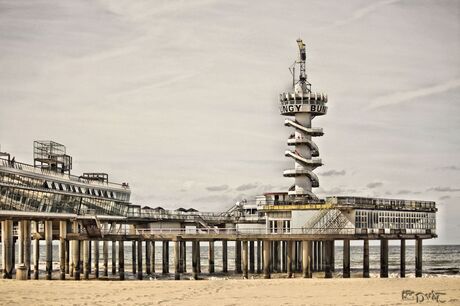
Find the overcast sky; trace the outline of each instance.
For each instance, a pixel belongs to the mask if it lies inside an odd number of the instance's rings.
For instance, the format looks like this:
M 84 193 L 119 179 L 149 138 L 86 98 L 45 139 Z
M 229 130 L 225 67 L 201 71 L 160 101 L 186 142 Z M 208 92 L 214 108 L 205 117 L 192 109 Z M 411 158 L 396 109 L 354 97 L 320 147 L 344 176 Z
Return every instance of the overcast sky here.
M 209 211 L 226 209 L 236 201 L 269 191 L 285 191 L 294 181 L 281 175 L 294 162 L 283 155 L 290 129 L 284 126 L 278 110 L 278 94 L 290 87 L 289 67 L 297 56 L 296 38 L 302 37 L 307 45 L 307 71 L 313 90 L 326 92 L 329 97 L 329 114 L 314 119 L 313 126 L 324 128 L 325 136 L 316 139 L 325 166 L 318 169 L 321 188 L 315 190 L 320 196 L 351 195 L 435 200 L 440 208 L 438 223 L 440 237 L 435 243 L 460 243 L 460 103 L 460 1 L 454 1 L 233 1 L 44 1 L 0 0 L 0 150 L 12 153 L 18 161 L 32 162 L 32 141 L 49 139 L 65 144 L 74 161 L 74 174 L 95 171 L 108 172 L 110 180 L 131 183 L 133 203 L 167 208 L 192 207 Z

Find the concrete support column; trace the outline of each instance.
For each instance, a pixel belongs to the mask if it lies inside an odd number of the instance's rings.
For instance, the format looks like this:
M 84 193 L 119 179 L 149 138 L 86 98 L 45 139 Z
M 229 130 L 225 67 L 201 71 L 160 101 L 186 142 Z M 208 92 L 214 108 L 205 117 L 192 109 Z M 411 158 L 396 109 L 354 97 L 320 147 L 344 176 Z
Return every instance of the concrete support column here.
M 163 256 L 162 265 L 163 263 L 162 272 L 164 274 L 168 274 L 169 272 L 169 241 L 163 241 Z
M 235 273 L 242 273 L 241 266 L 241 241 L 235 241 Z
M 331 243 L 331 247 L 330 245 L 331 251 L 331 257 L 330 261 L 331 269 L 332 272 L 335 272 L 335 240 L 332 240 Z
M 332 241 L 328 240 L 329 241 L 324 241 L 324 262 L 325 278 L 332 278 L 331 260 L 332 258 Z
M 151 258 L 150 260 L 151 252 L 151 242 L 148 240 L 146 240 L 145 243 L 145 260 L 146 270 L 146 274 L 149 275 L 151 274 Z
M 269 279 L 270 277 L 270 256 L 271 242 L 268 240 L 264 240 L 263 243 L 263 252 L 264 270 L 264 277 L 265 279 Z
M 306 278 L 311 278 L 312 276 L 312 241 L 308 241 L 304 240 L 306 241 L 302 241 L 302 267 L 303 277 Z
M 174 265 L 175 269 L 174 272 L 174 276 L 175 280 L 180 280 L 180 256 L 181 258 L 180 249 L 181 249 L 180 246 L 181 241 L 174 241 Z
M 39 259 L 40 251 L 39 242 L 38 229 L 39 225 L 38 221 L 34 221 L 33 224 L 34 239 L 33 250 L 33 264 L 34 266 L 33 279 L 38 280 L 39 278 Z
M 273 271 L 276 272 L 280 272 L 280 263 L 279 259 L 280 255 L 279 249 L 279 241 L 274 241 L 272 242 L 273 248 Z
M 368 239 L 364 239 L 363 242 L 363 277 L 365 278 L 369 278 L 369 241 Z
M 405 239 L 401 239 L 400 242 L 400 276 L 401 278 L 405 278 L 406 266 L 406 262 L 405 258 L 406 254 L 406 243 Z
M 256 270 L 258 274 L 261 273 L 262 269 L 261 260 L 262 262 L 262 257 L 261 242 L 259 239 L 257 242 L 257 249 L 256 253 L 257 261 L 257 266 Z
M 7 279 L 11 279 L 13 272 L 13 259 L 14 255 L 12 246 L 13 244 L 13 220 L 3 220 L 2 223 L 2 267 L 3 271 L 2 272 L 2 278 Z
M 255 254 L 254 245 L 254 241 L 250 241 L 249 244 L 249 273 L 255 274 Z
M 197 255 L 199 251 L 199 242 L 197 241 L 192 241 L 192 275 L 195 280 L 199 279 L 198 278 L 198 257 Z
M 99 277 L 99 241 L 97 240 L 95 240 L 93 244 L 94 260 L 94 275 L 97 280 Z
M 138 280 L 142 280 L 143 278 L 143 256 L 142 248 L 143 250 L 142 240 L 138 240 L 140 241 L 137 241 L 137 278 Z
M 242 260 L 243 262 L 243 278 L 247 279 L 248 277 L 248 241 L 244 241 L 242 242 L 243 248 Z
M 108 241 L 105 241 L 104 239 L 102 248 L 103 258 L 103 276 L 106 277 L 108 276 Z
M 418 237 L 415 241 L 415 265 L 416 263 L 415 270 L 415 276 L 418 277 L 422 277 L 422 258 L 423 244 L 423 240 L 419 238 Z
M 137 254 L 137 241 L 132 240 L 132 272 L 135 276 L 137 273 L 137 257 L 136 252 Z
M 116 245 L 116 241 L 112 241 L 111 243 L 111 247 L 112 263 L 112 267 L 111 265 L 112 271 L 112 275 L 116 275 L 117 267 L 116 268 L 117 254 Z
M 156 257 L 155 252 L 155 241 L 151 241 L 150 244 L 151 242 L 151 258 L 150 256 L 151 262 L 151 269 L 153 275 L 155 272 L 155 255 Z
M 90 269 L 90 263 L 91 265 L 90 258 L 90 248 L 89 250 L 90 241 L 88 240 L 84 240 L 82 241 L 83 245 L 83 271 L 84 279 L 87 280 L 89 279 Z
M 380 277 L 383 278 L 387 278 L 388 276 L 388 240 L 386 239 L 381 239 L 380 242 Z
M 124 262 L 124 242 L 125 241 L 122 240 L 118 241 L 118 266 L 119 278 L 120 280 L 124 280 L 125 279 Z
M 345 239 L 344 241 L 343 239 L 343 278 L 350 278 L 350 241 L 349 239 Z
M 24 221 L 18 221 L 17 227 L 18 243 L 18 264 L 20 265 L 24 263 Z
M 60 228 L 60 232 L 59 239 L 60 237 L 59 244 L 59 248 L 60 268 L 60 280 L 65 280 L 65 276 L 66 256 L 66 249 L 67 229 L 67 222 L 65 221 L 61 221 L 59 222 Z
M 215 250 L 214 243 L 215 245 L 214 241 L 209 241 L 208 256 L 208 265 L 209 273 L 212 274 L 215 272 L 214 261 L 214 256 Z
M 295 242 L 290 240 L 291 241 L 287 241 L 287 258 L 286 267 L 287 277 L 290 278 L 292 277 L 293 263 L 293 253 L 295 250 Z
M 88 271 L 90 275 L 92 272 L 92 264 L 91 266 L 92 258 L 92 242 L 93 241 L 89 240 L 88 247 L 88 262 L 89 264 Z
M 46 251 L 46 279 L 51 281 L 52 277 L 52 221 L 44 221 L 45 227 L 45 231 Z
M 223 273 L 227 273 L 228 271 L 228 255 L 227 242 L 228 241 L 224 240 L 222 242 L 222 264 L 223 266 L 222 271 Z

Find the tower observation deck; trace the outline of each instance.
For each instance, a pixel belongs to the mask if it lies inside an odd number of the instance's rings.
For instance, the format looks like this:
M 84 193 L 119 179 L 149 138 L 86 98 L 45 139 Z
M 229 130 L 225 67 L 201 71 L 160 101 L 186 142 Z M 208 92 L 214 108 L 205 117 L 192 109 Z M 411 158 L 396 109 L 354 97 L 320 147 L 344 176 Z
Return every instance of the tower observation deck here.
M 327 111 L 327 95 L 320 93 L 315 93 L 311 91 L 311 85 L 307 80 L 307 76 L 305 68 L 306 54 L 305 45 L 301 39 L 298 39 L 299 57 L 290 68 L 293 80 L 292 85 L 292 91 L 280 94 L 280 111 L 282 116 L 287 116 L 284 122 L 285 126 L 294 128 L 294 133 L 291 134 L 286 144 L 294 148 L 285 152 L 285 156 L 294 159 L 294 169 L 285 170 L 282 174 L 286 177 L 294 177 L 295 181 L 293 185 L 289 188 L 288 195 L 291 202 L 318 202 L 318 197 L 312 192 L 312 188 L 319 187 L 319 181 L 317 175 L 312 171 L 323 164 L 319 157 L 319 150 L 316 144 L 312 141 L 312 137 L 322 136 L 323 132 L 322 128 L 313 128 L 311 123 L 316 116 L 325 115 Z

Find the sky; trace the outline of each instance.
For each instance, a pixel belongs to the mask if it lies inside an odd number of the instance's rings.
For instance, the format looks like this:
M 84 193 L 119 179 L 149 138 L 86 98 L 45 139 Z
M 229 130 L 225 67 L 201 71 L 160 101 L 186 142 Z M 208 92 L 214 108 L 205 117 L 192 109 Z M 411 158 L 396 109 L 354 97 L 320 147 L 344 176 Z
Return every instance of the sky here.
M 10 152 L 19 161 L 32 163 L 32 144 L 34 140 L 54 140 L 67 146 L 67 153 L 73 156 L 73 173 L 107 172 L 111 181 L 130 183 L 133 204 L 170 208 L 191 207 L 207 211 L 225 211 L 237 201 L 270 191 L 286 191 L 294 180 L 282 177 L 282 170 L 292 167 L 293 161 L 283 156 L 290 129 L 284 126 L 278 108 L 279 93 L 290 90 L 291 78 L 288 68 L 297 57 L 296 39 L 302 37 L 307 47 L 307 74 L 313 90 L 328 93 L 328 115 L 313 119 L 313 127 L 323 127 L 325 135 L 316 139 L 324 166 L 317 169 L 321 187 L 313 190 L 320 196 L 348 195 L 430 200 L 438 202 L 438 239 L 432 243 L 460 243 L 460 136 L 460 2 L 447 0 L 319 1 L 119 1 L 91 0 L 46 1 L 0 0 L 0 150 Z

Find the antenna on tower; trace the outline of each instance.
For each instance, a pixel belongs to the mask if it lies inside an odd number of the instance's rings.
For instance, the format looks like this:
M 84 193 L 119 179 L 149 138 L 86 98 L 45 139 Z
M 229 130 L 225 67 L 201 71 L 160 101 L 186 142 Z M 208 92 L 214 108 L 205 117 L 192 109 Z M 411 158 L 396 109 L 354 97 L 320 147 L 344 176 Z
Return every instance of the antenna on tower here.
M 289 69 L 292 75 L 293 79 L 293 87 L 295 91 L 301 91 L 305 93 L 311 92 L 311 84 L 307 81 L 307 77 L 305 65 L 306 59 L 306 52 L 305 43 L 299 38 L 297 42 L 299 49 L 299 57 Z M 299 67 L 299 76 L 297 77 L 295 72 L 297 64 Z

